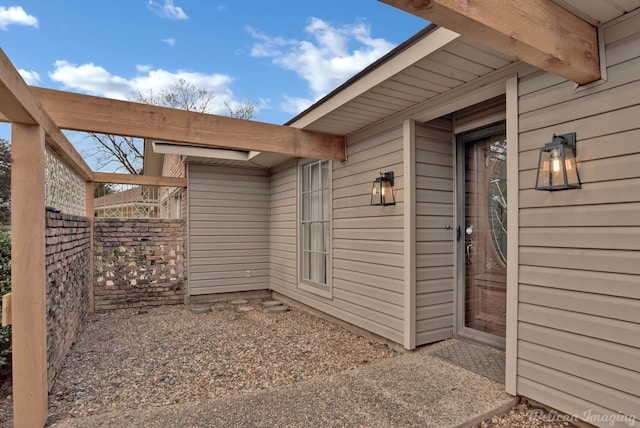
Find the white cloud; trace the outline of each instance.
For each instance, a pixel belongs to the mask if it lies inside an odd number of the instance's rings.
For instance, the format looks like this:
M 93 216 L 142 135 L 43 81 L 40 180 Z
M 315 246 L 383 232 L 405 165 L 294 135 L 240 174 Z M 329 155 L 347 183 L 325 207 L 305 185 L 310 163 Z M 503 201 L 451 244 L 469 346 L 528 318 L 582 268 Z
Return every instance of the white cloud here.
M 177 41 L 173 38 L 166 38 L 161 40 L 163 41 L 163 42 L 170 46 L 175 46 L 176 42 Z
M 104 68 L 91 63 L 79 65 L 72 64 L 66 61 L 61 60 L 55 62 L 55 69 L 48 74 L 51 79 L 62 84 L 65 89 L 110 98 L 124 100 L 131 99 L 134 93 L 146 93 L 150 91 L 157 92 L 172 89 L 178 79 L 183 79 L 199 89 L 206 89 L 216 95 L 216 101 L 210 113 L 221 114 L 227 114 L 221 101 L 226 100 L 231 104 L 237 102 L 230 87 L 233 80 L 231 76 L 216 73 L 210 74 L 180 70 L 173 72 L 161 69 L 154 69 L 148 65 L 140 65 L 136 67 L 138 75 L 132 78 L 126 78 L 112 74 Z
M 295 40 L 288 40 L 281 37 L 266 35 L 248 25 L 247 30 L 254 38 L 259 40 L 259 42 L 254 44 L 251 52 L 251 56 L 256 57 L 279 57 L 285 54 L 280 47 L 290 48 L 298 44 L 299 42 Z
M 312 18 L 305 29 L 306 33 L 310 36 L 308 40 L 289 40 L 264 34 L 252 28 L 248 28 L 248 32 L 257 40 L 252 49 L 251 56 L 272 58 L 273 63 L 285 69 L 293 71 L 307 81 L 311 94 L 311 99 L 285 97 L 284 107 L 290 112 L 298 113 L 392 49 L 396 45 L 383 39 L 372 38 L 370 27 L 361 21 L 351 25 L 335 26 L 317 18 Z
M 164 4 L 161 4 L 153 0 L 148 0 L 148 5 L 149 9 L 161 16 L 170 19 L 179 20 L 183 20 L 188 19 L 188 17 L 181 7 L 175 6 L 172 0 L 164 0 Z
M 77 66 L 68 62 L 63 60 L 55 61 L 55 67 L 54 71 L 49 73 L 49 77 L 53 80 L 61 83 L 67 88 L 115 99 L 126 99 L 134 88 L 129 80 L 113 75 L 102 67 L 90 63 Z
M 134 90 L 144 92 L 150 90 L 155 91 L 165 89 L 169 89 L 174 86 L 177 80 L 182 79 L 192 84 L 197 88 L 206 89 L 213 92 L 220 99 L 232 97 L 233 93 L 229 87 L 233 80 L 230 76 L 221 74 L 205 74 L 180 70 L 176 73 L 161 69 L 156 70 L 151 70 L 145 75 L 139 76 L 131 80 L 131 85 Z
M 30 71 L 22 69 L 18 69 L 18 72 L 28 85 L 38 85 L 40 81 L 40 77 L 38 73 L 34 71 Z
M 285 101 L 280 104 L 280 108 L 287 113 L 295 115 L 303 111 L 309 107 L 314 103 L 314 100 L 303 98 L 290 97 L 285 95 L 284 97 Z
M 27 14 L 22 7 L 16 6 L 6 7 L 0 6 L 0 29 L 6 30 L 10 24 L 32 26 L 38 29 L 38 21 L 36 17 Z

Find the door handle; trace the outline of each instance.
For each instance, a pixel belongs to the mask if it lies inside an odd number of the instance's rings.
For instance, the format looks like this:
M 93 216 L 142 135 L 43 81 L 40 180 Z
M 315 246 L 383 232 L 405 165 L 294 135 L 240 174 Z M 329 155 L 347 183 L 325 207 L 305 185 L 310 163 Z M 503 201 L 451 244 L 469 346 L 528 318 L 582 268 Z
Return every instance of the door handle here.
M 472 258 L 472 254 L 474 249 L 474 244 L 472 240 L 468 240 L 466 244 L 466 250 L 465 248 L 466 258 L 466 263 L 467 265 L 471 265 L 473 260 Z

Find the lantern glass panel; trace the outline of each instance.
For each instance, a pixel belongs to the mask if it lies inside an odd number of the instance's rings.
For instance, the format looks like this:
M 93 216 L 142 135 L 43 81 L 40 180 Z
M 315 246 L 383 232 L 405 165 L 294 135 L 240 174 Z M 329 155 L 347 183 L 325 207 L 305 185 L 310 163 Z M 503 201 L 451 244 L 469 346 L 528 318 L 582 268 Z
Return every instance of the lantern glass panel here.
M 567 179 L 567 186 L 579 186 L 580 184 L 577 168 L 575 153 L 571 147 L 565 147 L 565 164 Z
M 372 190 L 371 201 L 371 205 L 381 205 L 382 203 L 382 189 L 381 187 L 382 181 L 379 177 L 373 184 Z
M 384 180 L 382 184 L 382 203 L 386 205 L 386 204 L 393 203 L 394 201 L 393 188 L 389 180 Z
M 541 150 L 539 160 L 539 164 L 537 182 L 537 187 L 548 187 L 552 185 L 551 176 L 551 155 L 550 151 L 546 150 Z

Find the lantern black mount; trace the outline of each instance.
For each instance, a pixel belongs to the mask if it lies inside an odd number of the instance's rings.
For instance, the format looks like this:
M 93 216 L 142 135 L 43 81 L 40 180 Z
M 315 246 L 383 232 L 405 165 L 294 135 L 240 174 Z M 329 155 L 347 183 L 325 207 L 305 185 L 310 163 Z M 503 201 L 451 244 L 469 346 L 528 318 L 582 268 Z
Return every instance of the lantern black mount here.
M 395 205 L 394 188 L 394 172 L 386 172 L 381 174 L 373 183 L 371 195 L 371 206 L 380 206 Z
M 551 142 L 547 143 L 540 151 L 535 189 L 553 191 L 557 190 L 576 189 L 581 188 L 577 167 L 576 156 L 576 132 L 559 135 L 554 134 Z

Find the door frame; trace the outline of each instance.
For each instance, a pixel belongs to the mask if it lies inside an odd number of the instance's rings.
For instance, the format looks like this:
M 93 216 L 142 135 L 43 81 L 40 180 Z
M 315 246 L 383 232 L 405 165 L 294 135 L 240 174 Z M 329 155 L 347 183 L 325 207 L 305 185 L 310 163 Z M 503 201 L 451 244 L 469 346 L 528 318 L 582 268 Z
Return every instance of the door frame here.
M 490 346 L 504 351 L 506 347 L 506 339 L 498 336 L 470 328 L 465 326 L 465 294 L 466 282 L 464 241 L 465 215 L 465 157 L 466 143 L 499 134 L 506 134 L 507 130 L 506 121 L 502 121 L 475 129 L 458 134 L 454 132 L 453 141 L 455 154 L 454 159 L 455 181 L 455 222 L 456 226 L 455 259 L 455 298 L 454 335 Z

